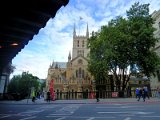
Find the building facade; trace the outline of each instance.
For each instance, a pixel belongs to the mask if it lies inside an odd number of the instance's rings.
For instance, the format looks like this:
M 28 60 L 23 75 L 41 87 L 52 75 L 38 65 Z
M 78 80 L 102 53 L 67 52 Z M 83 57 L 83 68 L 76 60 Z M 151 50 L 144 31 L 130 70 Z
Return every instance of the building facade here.
M 70 51 L 68 57 L 68 62 L 53 62 L 50 66 L 48 70 L 47 80 L 46 85 L 46 89 L 49 90 L 51 81 L 53 82 L 53 88 L 55 92 L 57 100 L 58 99 L 66 99 L 73 98 L 71 99 L 83 98 L 87 98 L 90 96 L 89 92 L 94 91 L 95 88 L 92 81 L 93 79 L 88 70 L 87 71 L 88 62 L 88 58 L 89 50 L 87 47 L 87 41 L 89 37 L 89 34 L 88 25 L 87 23 L 86 34 L 87 35 L 81 36 L 76 34 L 76 28 L 74 24 L 73 35 L 73 40 L 72 57 Z
M 156 32 L 155 30 L 154 35 L 157 39 L 158 37 L 158 41 L 154 49 L 153 49 L 160 57 L 160 10 L 156 11 L 155 10 L 152 14 L 152 17 L 155 22 L 154 21 L 153 27 L 156 28 Z M 158 67 L 156 72 L 156 76 L 152 76 L 151 79 L 151 88 L 153 89 L 157 89 L 158 86 L 160 86 L 160 68 Z

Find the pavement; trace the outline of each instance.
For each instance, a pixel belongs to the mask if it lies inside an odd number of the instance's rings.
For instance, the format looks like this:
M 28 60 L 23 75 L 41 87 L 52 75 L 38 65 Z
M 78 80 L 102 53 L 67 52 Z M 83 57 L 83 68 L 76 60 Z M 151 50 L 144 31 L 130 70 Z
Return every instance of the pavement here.
M 43 99 L 45 98 L 37 99 L 36 99 L 35 103 L 34 101 L 33 103 L 31 99 L 25 99 L 17 101 L 11 100 L 2 100 L 1 99 L 0 104 L 24 104 L 22 105 L 27 104 L 32 104 L 36 105 L 41 104 L 132 104 L 145 103 L 143 104 L 153 103 L 151 104 L 156 103 L 156 104 L 159 103 L 160 105 L 160 98 L 157 98 L 153 97 L 155 98 L 146 99 L 146 100 L 144 103 L 142 97 L 140 101 L 136 101 L 138 100 L 135 98 L 114 98 L 100 99 L 100 101 L 98 102 L 96 102 L 96 99 L 86 99 L 70 100 L 56 100 L 48 102 L 45 100 Z

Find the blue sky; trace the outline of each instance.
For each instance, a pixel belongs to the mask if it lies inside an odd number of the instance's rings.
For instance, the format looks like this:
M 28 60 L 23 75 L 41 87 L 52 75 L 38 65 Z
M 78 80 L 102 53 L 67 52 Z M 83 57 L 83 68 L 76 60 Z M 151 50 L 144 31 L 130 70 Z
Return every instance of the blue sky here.
M 76 28 L 77 34 L 81 35 L 85 35 L 87 22 L 88 24 L 90 34 L 93 31 L 97 31 L 102 25 L 106 25 L 109 21 L 117 16 L 126 16 L 126 10 L 130 10 L 128 9 L 136 2 L 138 2 L 138 0 L 69 0 L 69 2 L 66 7 L 61 7 L 57 12 L 56 16 L 52 19 L 49 20 L 44 28 L 40 29 L 39 33 L 33 37 L 33 39 L 22 49 L 12 61 L 13 64 L 16 68 L 14 72 L 11 76 L 15 75 L 20 74 L 24 71 L 28 71 L 34 75 L 40 77 L 38 78 L 43 79 L 47 78 L 48 70 L 49 66 L 52 62 L 54 59 L 54 61 L 65 62 L 67 61 L 69 52 L 72 51 L 72 44 L 73 38 L 72 40 L 73 27 L 74 23 L 76 24 Z M 150 15 L 154 11 L 160 9 L 160 1 L 156 0 L 139 0 L 141 4 L 142 3 L 150 3 Z M 82 17 L 83 19 L 81 20 L 78 18 Z

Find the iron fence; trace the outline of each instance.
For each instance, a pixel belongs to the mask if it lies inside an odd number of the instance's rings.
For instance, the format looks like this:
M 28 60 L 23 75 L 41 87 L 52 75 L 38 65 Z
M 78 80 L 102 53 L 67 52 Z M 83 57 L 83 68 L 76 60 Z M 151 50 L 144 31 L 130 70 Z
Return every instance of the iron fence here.
M 99 98 L 103 99 L 108 98 L 121 98 L 119 97 L 125 98 L 129 98 L 136 97 L 135 91 L 97 91 L 99 92 L 94 91 L 92 92 L 55 92 L 55 99 L 61 100 L 63 99 L 67 100 L 76 99 L 95 99 L 96 97 L 96 93 L 98 94 Z M 149 92 L 149 96 L 152 97 L 157 97 L 157 91 L 158 90 L 154 89 L 150 91 Z

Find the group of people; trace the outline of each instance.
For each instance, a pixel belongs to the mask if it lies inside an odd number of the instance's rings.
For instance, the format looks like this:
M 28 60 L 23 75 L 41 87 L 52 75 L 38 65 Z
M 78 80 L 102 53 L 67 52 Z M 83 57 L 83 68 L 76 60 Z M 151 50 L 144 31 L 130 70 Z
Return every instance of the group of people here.
M 147 87 L 146 86 L 141 88 L 136 88 L 136 92 L 135 90 L 137 101 L 141 101 L 140 100 L 142 96 L 144 103 L 147 96 L 148 100 L 150 98 L 149 95 L 149 91 Z
M 32 102 L 35 102 L 36 98 L 40 99 L 42 95 L 43 94 L 39 91 L 35 91 L 34 88 L 31 92 L 32 100 Z
M 33 89 L 31 92 L 32 102 L 35 102 L 36 99 L 40 99 L 42 95 L 39 91 L 37 92 Z M 50 102 L 50 100 L 53 100 L 52 95 L 50 91 L 46 91 L 48 92 L 43 93 L 43 96 L 47 102 Z

